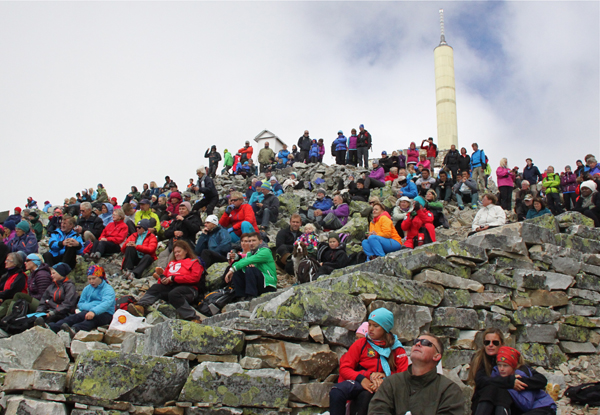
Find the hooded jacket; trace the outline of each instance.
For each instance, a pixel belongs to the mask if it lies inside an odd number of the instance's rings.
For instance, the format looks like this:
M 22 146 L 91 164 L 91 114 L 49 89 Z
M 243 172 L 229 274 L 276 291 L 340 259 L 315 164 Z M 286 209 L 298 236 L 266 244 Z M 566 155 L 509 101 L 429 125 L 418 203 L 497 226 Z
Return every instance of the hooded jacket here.
M 311 144 L 311 148 L 309 152 L 309 157 L 313 157 L 318 158 L 319 156 L 319 147 L 316 140 L 313 140 L 313 143 Z
M 369 379 L 370 375 L 377 372 L 383 373 L 383 369 L 381 365 L 381 356 L 368 344 L 368 338 L 364 337 L 355 341 L 344 355 L 340 359 L 339 377 L 338 383 L 348 380 L 352 380 L 360 383 L 364 378 Z M 405 350 L 402 346 L 393 350 L 396 369 L 392 374 L 406 371 L 408 367 L 408 358 Z M 373 341 L 378 347 L 384 347 L 384 341 Z
M 80 235 L 73 230 L 72 230 L 66 235 L 61 229 L 57 229 L 51 236 L 49 240 L 49 250 L 54 258 L 65 253 L 65 248 L 62 242 L 67 239 L 75 239 L 80 245 L 79 249 L 77 250 L 77 254 L 80 255 L 83 253 L 83 241 Z
M 327 246 L 323 251 L 319 252 L 318 261 L 323 263 L 321 267 L 326 267 L 332 269 L 340 269 L 346 267 L 349 259 L 345 250 L 341 245 L 337 248 L 333 249 Z
M 349 212 L 349 206 L 345 203 L 341 203 L 340 205 L 334 206 L 330 209 L 325 211 L 322 211 L 323 215 L 323 216 L 327 216 L 329 213 L 333 213 L 339 219 L 342 226 L 346 224 L 348 220 Z
M 204 157 L 209 159 L 209 167 L 216 166 L 217 166 L 219 161 L 222 159 L 220 153 L 216 151 L 212 152 L 211 149 L 207 149 L 205 153 Z
M 156 236 L 150 232 L 146 232 L 146 235 L 141 245 L 135 245 L 135 250 L 145 255 L 150 255 L 154 261 L 157 259 L 156 252 L 157 244 L 158 242 Z M 135 232 L 129 236 L 121 248 L 121 252 L 124 253 L 126 252 L 128 242 L 132 242 L 136 243 L 139 235 Z
M 43 226 L 39 219 L 39 214 L 35 211 L 31 211 L 30 214 L 31 217 L 30 222 L 31 227 L 35 234 L 37 241 L 41 240 L 43 236 Z
M 416 144 L 413 142 L 411 142 L 408 150 L 406 151 L 407 163 L 412 163 L 416 164 L 419 160 L 419 150 L 416 148 Z M 414 149 L 411 148 L 412 145 L 415 145 Z
M 204 269 L 198 259 L 187 258 L 177 261 L 171 261 L 166 268 L 164 274 L 165 277 L 172 277 L 173 283 L 180 285 L 185 285 L 193 287 L 193 288 L 202 292 L 204 291 L 205 283 L 202 277 L 204 272 Z M 158 283 L 161 283 L 159 279 Z
M 30 272 L 27 283 L 28 288 L 28 292 L 30 296 L 40 300 L 48 287 L 53 284 L 53 280 L 51 276 L 50 266 L 46 263 L 42 263 L 36 270 Z
M 392 239 L 398 242 L 402 245 L 402 240 L 399 235 L 395 228 L 393 223 L 389 216 L 384 213 L 382 213 L 379 217 L 374 219 L 369 226 L 369 231 L 374 232 L 378 236 L 389 239 Z
M 334 141 L 333 143 L 335 144 L 336 151 L 347 150 L 347 138 L 343 135 L 338 135 L 338 136 Z
M 168 199 L 166 211 L 170 214 L 170 216 L 174 218 L 175 217 L 179 214 L 179 205 L 180 205 L 182 201 L 182 197 L 180 193 L 178 192 L 173 192 L 169 195 Z M 173 198 L 177 199 L 177 201 L 174 205 L 171 201 L 172 197 Z
M 165 238 L 169 239 L 169 249 L 172 250 L 174 240 L 184 240 L 193 248 L 195 248 L 196 235 L 199 231 L 201 227 L 200 217 L 197 212 L 190 212 L 189 214 L 183 217 L 183 220 L 179 220 L 175 219 L 165 231 L 164 234 Z M 180 231 L 184 234 L 180 237 L 175 237 L 174 232 L 176 231 Z
M 555 173 L 549 173 L 542 181 L 542 185 L 545 189 L 545 193 L 547 194 L 554 193 L 559 193 L 560 191 L 560 186 L 561 180 L 559 175 Z
M 228 231 L 219 225 L 210 232 L 205 234 L 204 232 L 201 233 L 196 243 L 195 252 L 199 256 L 203 250 L 207 249 L 216 252 L 224 257 L 231 249 L 231 237 Z
M 224 166 L 228 166 L 231 167 L 233 164 L 233 157 L 229 151 L 228 151 L 224 153 Z
M 107 213 L 101 213 L 99 216 L 102 220 L 104 226 L 106 226 L 113 221 L 112 215 L 114 208 L 114 206 L 110 203 L 104 203 L 104 206 L 106 206 L 108 211 Z
M 21 236 L 17 236 L 16 232 L 14 238 L 10 240 L 7 244 L 10 252 L 14 252 L 21 251 L 28 255 L 32 253 L 38 253 L 38 242 L 36 238 L 34 233 L 30 230 L 29 232 L 25 233 Z
M 459 151 L 457 150 L 451 151 L 453 150 L 449 150 L 447 154 L 446 154 L 444 158 L 443 163 L 445 166 L 457 168 L 459 167 L 460 155 Z
M 277 278 L 276 267 L 272 252 L 264 243 L 256 249 L 248 253 L 246 257 L 237 262 L 232 265 L 234 271 L 242 270 L 243 271 L 250 265 L 254 266 L 263 274 L 265 287 L 271 287 L 276 288 L 277 284 Z
M 75 311 L 77 303 L 77 291 L 73 282 L 72 282 L 67 278 L 58 283 L 54 281 L 47 287 L 42 296 L 36 312 L 40 312 L 53 314 L 57 313 L 68 314 L 73 314 Z

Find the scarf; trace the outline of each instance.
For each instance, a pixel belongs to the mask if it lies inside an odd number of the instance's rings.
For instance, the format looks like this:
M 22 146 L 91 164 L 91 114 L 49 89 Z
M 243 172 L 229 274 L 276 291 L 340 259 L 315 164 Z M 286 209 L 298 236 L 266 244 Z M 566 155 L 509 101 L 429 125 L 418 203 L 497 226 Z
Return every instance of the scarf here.
M 146 231 L 140 235 L 137 236 L 136 241 L 136 245 L 142 245 L 143 243 L 143 242 L 148 234 L 148 231 Z M 145 254 L 139 251 L 137 251 L 137 254 L 139 258 L 143 258 L 143 257 Z
M 391 375 L 391 370 L 387 359 L 388 359 L 391 354 L 392 350 L 394 350 L 400 347 L 403 347 L 402 343 L 399 341 L 396 335 L 393 335 L 394 339 L 394 344 L 390 347 L 385 348 L 378 346 L 367 336 L 367 340 L 370 346 L 379 354 L 382 368 L 386 376 L 386 377 Z
M 592 199 L 593 193 L 588 196 L 589 197 L 584 197 L 583 195 L 579 196 L 582 198 L 582 208 L 587 209 L 585 208 L 589 208 L 592 204 Z

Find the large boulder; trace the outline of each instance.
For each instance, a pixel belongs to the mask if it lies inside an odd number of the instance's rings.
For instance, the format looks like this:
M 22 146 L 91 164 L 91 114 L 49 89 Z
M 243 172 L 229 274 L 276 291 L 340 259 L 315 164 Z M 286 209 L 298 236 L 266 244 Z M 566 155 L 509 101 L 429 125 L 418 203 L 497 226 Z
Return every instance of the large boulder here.
M 207 292 L 210 292 L 220 288 L 224 285 L 223 275 L 228 265 L 227 261 L 222 263 L 216 263 L 209 267 L 206 274 L 206 286 Z
M 465 241 L 447 240 L 447 241 L 431 243 L 418 247 L 411 251 L 414 255 L 423 252 L 427 252 L 436 254 L 446 258 L 452 257 L 456 257 L 479 263 L 485 263 L 488 259 L 485 249 L 475 245 L 470 244 Z M 402 252 L 401 256 L 408 255 Z
M 278 197 L 280 204 L 280 209 L 282 212 L 286 212 L 290 215 L 298 213 L 301 202 L 301 198 L 293 193 L 284 193 Z
M 219 327 L 232 329 L 252 334 L 259 334 L 263 336 L 268 337 L 301 341 L 307 341 L 309 337 L 309 325 L 305 322 L 293 320 L 262 318 L 248 319 L 250 318 L 236 318 L 216 323 L 214 325 Z
M 4 371 L 11 369 L 27 369 L 57 371 L 66 371 L 70 360 L 65 348 L 63 341 L 53 331 L 39 327 L 34 327 L 22 333 L 5 339 L 0 339 L 0 368 Z
M 333 291 L 319 287 L 316 283 L 297 286 L 286 291 L 269 301 L 258 306 L 254 311 L 256 317 L 286 319 L 327 326 L 331 325 L 344 327 L 350 330 L 356 330 L 364 320 L 366 316 L 366 308 L 360 299 L 347 293 Z
M 8 371 L 4 380 L 3 391 L 5 392 L 9 392 L 21 390 L 33 390 L 59 393 L 64 392 L 66 385 L 67 374 L 63 372 L 40 371 L 34 370 L 13 369 Z
M 453 327 L 463 329 L 479 330 L 479 319 L 476 311 L 471 309 L 465 309 L 450 307 L 437 307 L 433 314 L 433 318 L 431 325 L 435 327 Z
M 238 363 L 227 363 L 203 362 L 194 368 L 186 381 L 178 401 L 197 402 L 219 404 L 234 407 L 285 408 L 288 403 L 290 388 L 290 372 L 273 369 L 244 370 Z
M 209 326 L 181 320 L 170 320 L 152 327 L 145 332 L 143 354 L 155 356 L 167 356 L 176 354 L 180 352 L 188 352 L 198 354 L 214 354 L 219 355 L 240 354 L 244 344 L 244 334 L 239 331 Z
M 65 404 L 60 402 L 54 402 L 36 399 L 19 395 L 8 396 L 5 415 L 66 415 L 69 413 Z
M 332 278 L 357 272 L 370 273 L 384 275 L 393 276 L 405 279 L 410 279 L 412 274 L 410 270 L 405 267 L 395 258 L 389 255 L 384 256 L 371 261 L 362 263 L 348 267 L 333 271 L 328 277 Z
M 590 227 L 594 227 L 594 223 L 593 220 L 583 215 L 579 212 L 573 211 L 569 211 L 556 216 L 555 218 L 559 227 L 562 229 L 568 228 L 574 225 L 582 225 Z M 556 233 L 558 233 L 558 229 L 556 229 Z
M 484 286 L 480 283 L 476 281 L 458 277 L 435 270 L 426 269 L 415 275 L 413 279 L 421 282 L 437 284 L 447 288 L 452 288 L 472 291 L 475 292 L 484 292 Z
M 354 217 L 349 219 L 347 223 L 343 227 L 336 231 L 336 233 L 346 233 L 350 234 L 352 240 L 361 241 L 365 235 L 369 228 L 369 223 L 367 218 L 361 217 Z
M 397 335 L 401 341 L 409 341 L 415 339 L 422 331 L 427 331 L 432 320 L 431 311 L 429 307 L 404 304 L 399 304 L 391 302 L 376 300 L 369 305 L 369 312 L 379 308 L 386 308 L 394 314 L 394 325 L 392 333 Z
M 304 383 L 298 384 L 293 384 L 291 389 L 290 400 L 307 404 L 322 408 L 326 408 L 329 407 L 329 393 L 334 384 L 330 382 L 324 382 L 322 383 L 316 382 L 305 384 Z
M 398 251 L 396 257 L 400 263 L 402 265 L 413 273 L 413 275 L 424 269 L 429 268 L 435 269 L 442 272 L 464 278 L 470 278 L 470 269 L 462 266 L 458 266 L 452 263 L 442 256 L 425 250 L 415 253 L 410 250 L 404 250 L 402 251 Z
M 259 358 L 265 362 L 269 367 L 290 369 L 292 374 L 310 376 L 321 380 L 326 378 L 338 365 L 338 359 L 336 354 L 330 349 L 329 345 L 304 342 L 302 343 L 294 343 L 270 339 L 262 339 L 247 345 L 246 351 L 246 355 L 252 357 Z
M 465 242 L 469 244 L 478 246 L 487 250 L 497 249 L 522 255 L 527 255 L 527 247 L 520 235 L 521 222 L 491 229 L 477 233 L 467 238 Z
M 595 254 L 600 253 L 600 241 L 592 239 L 587 239 L 576 235 L 558 234 L 556 236 L 557 241 L 562 247 L 574 249 L 586 254 Z
M 540 307 L 534 306 L 535 307 L 523 308 L 516 311 L 513 315 L 513 319 L 517 325 L 538 324 L 545 324 L 552 323 L 556 321 L 560 318 L 561 314 L 560 313 L 549 308 L 544 307 Z
M 71 380 L 70 388 L 73 393 L 101 399 L 120 401 L 127 401 L 137 405 L 150 405 L 159 406 L 168 401 L 176 399 L 189 374 L 189 365 L 187 360 L 164 357 L 145 356 L 133 354 L 127 354 L 110 351 L 89 351 L 81 354 L 76 360 Z
M 561 222 L 557 219 L 560 217 L 555 217 L 550 214 L 546 214 L 532 219 L 526 219 L 523 223 L 531 224 L 537 226 L 543 227 L 555 233 L 555 234 L 560 232 L 559 223 Z

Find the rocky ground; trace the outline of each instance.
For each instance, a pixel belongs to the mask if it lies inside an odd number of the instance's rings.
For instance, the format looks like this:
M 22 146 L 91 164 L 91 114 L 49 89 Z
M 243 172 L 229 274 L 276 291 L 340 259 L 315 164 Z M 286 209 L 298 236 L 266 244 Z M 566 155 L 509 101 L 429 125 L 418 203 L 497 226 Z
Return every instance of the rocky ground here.
M 179 320 L 171 306 L 157 304 L 146 318 L 150 327 L 134 334 L 104 329 L 91 333 L 79 333 L 75 339 L 39 328 L 0 341 L 0 369 L 5 373 L 3 397 L 0 402 L 8 414 L 243 414 L 318 414 L 327 411 L 329 390 L 337 378 L 338 359 L 353 342 L 354 332 L 372 308 L 385 307 L 393 311 L 396 321 L 393 331 L 409 349 L 412 340 L 424 329 L 440 335 L 448 349 L 443 358 L 444 373 L 460 385 L 468 402 L 472 390 L 464 384 L 477 331 L 490 326 L 499 327 L 535 369 L 546 374 L 562 415 L 598 413 L 597 409 L 571 405 L 563 395 L 565 387 L 597 380 L 600 368 L 600 231 L 591 227 L 587 218 L 571 213 L 507 225 L 466 238 L 474 210 L 459 211 L 451 204 L 445 207 L 451 228 L 438 230 L 439 242 L 341 270 L 310 284 L 294 285 L 294 278 L 281 274 L 277 292 L 246 302 L 227 305 L 222 314 L 205 319 L 202 325 Z M 121 278 L 119 256 L 100 260 L 118 294 L 141 296 L 153 281 L 150 277 L 130 282 Z M 303 180 L 325 179 L 323 186 L 331 190 L 354 169 L 337 166 L 296 166 Z M 274 235 L 300 207 L 312 204 L 315 194 L 306 190 L 280 195 L 283 217 L 269 232 L 274 242 Z M 350 250 L 360 250 L 360 239 L 369 225 L 362 213 L 367 204 L 352 202 L 352 219 L 343 231 L 351 233 Z M 207 282 L 210 289 L 219 286 L 224 267 L 218 263 L 208 270 Z M 247 184 L 239 179 L 220 178 L 216 181 L 222 194 L 233 184 L 241 189 Z M 71 277 L 82 285 L 87 264 L 81 259 Z M 389 204 L 390 188 L 373 191 Z

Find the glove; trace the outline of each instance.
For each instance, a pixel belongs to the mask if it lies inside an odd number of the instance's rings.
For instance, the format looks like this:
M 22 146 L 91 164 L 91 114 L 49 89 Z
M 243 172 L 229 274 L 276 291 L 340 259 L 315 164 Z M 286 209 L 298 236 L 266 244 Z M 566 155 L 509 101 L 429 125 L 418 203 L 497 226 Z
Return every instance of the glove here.
M 231 233 L 232 231 L 233 233 L 234 229 L 235 228 L 231 227 L 226 230 Z
M 413 210 L 410 214 L 411 218 L 413 218 L 417 215 L 417 211 Z
M 225 212 L 229 214 L 230 213 L 231 213 L 234 208 L 234 205 L 228 205 L 226 209 L 225 208 Z

